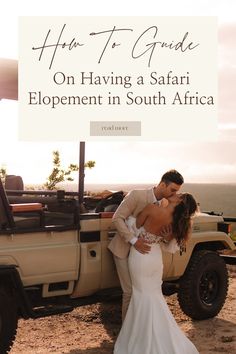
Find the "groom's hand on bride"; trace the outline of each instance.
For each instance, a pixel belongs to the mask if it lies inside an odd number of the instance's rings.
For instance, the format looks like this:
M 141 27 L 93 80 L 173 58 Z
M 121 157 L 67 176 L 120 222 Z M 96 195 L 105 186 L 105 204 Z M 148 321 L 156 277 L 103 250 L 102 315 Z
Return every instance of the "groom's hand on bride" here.
M 172 232 L 173 234 L 173 232 L 171 224 L 165 226 L 161 229 L 160 234 L 160 236 L 163 237 L 164 240 L 169 241 L 173 238 Z
M 135 249 L 139 252 L 143 254 L 145 254 L 149 253 L 149 252 L 151 248 L 151 247 L 146 241 L 141 238 L 139 238 L 134 245 Z

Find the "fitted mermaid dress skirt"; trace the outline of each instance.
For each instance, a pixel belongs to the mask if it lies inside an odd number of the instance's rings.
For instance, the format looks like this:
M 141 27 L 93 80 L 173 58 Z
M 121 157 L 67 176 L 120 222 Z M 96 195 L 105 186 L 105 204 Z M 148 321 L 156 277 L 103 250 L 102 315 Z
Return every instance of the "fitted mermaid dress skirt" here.
M 152 243 L 150 253 L 144 255 L 140 253 L 132 246 L 129 257 L 129 267 L 133 290 L 130 304 L 120 332 L 114 347 L 114 354 L 198 354 L 197 349 L 178 326 L 162 294 L 162 277 L 163 271 L 162 252 L 159 243 Z

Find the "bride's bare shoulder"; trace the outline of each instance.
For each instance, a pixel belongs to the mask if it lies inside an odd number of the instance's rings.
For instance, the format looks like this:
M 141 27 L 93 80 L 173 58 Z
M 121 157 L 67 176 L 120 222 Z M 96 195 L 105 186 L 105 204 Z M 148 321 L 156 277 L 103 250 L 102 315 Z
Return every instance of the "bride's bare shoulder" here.
M 154 205 L 150 210 L 150 214 L 157 219 L 159 219 L 164 220 L 169 218 L 169 212 L 167 208 L 159 205 Z
M 163 215 L 161 214 L 165 213 L 165 208 L 157 204 L 151 204 L 150 203 L 149 208 L 150 213 L 158 215 Z
M 166 211 L 164 207 L 163 207 L 158 204 L 148 204 L 142 211 L 140 214 L 151 215 L 160 217 L 159 216 L 165 215 Z

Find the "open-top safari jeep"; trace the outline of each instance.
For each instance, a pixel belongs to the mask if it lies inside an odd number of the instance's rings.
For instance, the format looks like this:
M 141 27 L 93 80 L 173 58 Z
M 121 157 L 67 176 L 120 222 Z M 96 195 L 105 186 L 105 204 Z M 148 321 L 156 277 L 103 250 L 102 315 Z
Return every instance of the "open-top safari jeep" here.
M 18 192 L 9 191 L 7 196 L 3 186 L 0 181 L 0 353 L 7 353 L 12 344 L 16 334 L 18 318 L 36 318 L 71 311 L 74 307 L 102 300 L 103 295 L 110 296 L 120 294 L 119 283 L 111 254 L 107 248 L 108 243 L 115 233 L 112 220 L 113 211 L 124 197 L 122 192 L 112 194 L 100 200 L 89 198 L 83 200 L 83 212 L 81 212 L 81 200 L 69 193 L 61 191 L 55 192 L 32 192 L 34 196 L 29 197 L 30 191 L 19 192 L 17 196 L 12 196 Z M 229 225 L 222 216 L 205 214 L 201 213 L 194 218 L 191 240 L 188 245 L 186 252 L 173 254 L 163 253 L 164 264 L 163 285 L 163 292 L 167 295 L 177 292 L 180 306 L 183 311 L 193 319 L 205 319 L 217 315 L 224 303 L 227 295 L 228 281 L 226 262 L 232 262 L 232 258 L 220 255 L 221 250 L 234 250 L 235 246 L 229 235 Z

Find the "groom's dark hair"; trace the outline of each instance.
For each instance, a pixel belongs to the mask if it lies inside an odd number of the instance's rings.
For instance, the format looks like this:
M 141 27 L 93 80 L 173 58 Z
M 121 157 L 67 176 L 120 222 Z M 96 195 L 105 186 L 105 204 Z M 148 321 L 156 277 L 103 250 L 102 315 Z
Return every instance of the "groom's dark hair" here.
M 184 183 L 184 179 L 182 175 L 177 171 L 174 169 L 168 171 L 162 176 L 161 181 L 162 182 L 163 182 L 167 185 L 171 183 L 177 183 L 175 184 L 182 185 Z

